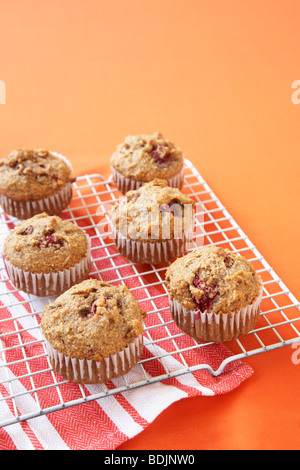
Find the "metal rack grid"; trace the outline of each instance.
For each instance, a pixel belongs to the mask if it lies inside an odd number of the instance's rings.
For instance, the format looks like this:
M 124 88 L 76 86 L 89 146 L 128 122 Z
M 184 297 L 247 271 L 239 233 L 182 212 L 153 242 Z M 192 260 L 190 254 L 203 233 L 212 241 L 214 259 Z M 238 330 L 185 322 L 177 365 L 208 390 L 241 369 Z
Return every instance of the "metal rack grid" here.
M 79 385 L 76 399 L 68 400 L 63 388 L 70 385 L 66 380 L 54 373 L 49 363 L 40 329 L 40 316 L 44 306 L 55 298 L 39 298 L 16 290 L 9 281 L 2 260 L 0 267 L 0 411 L 3 400 L 10 409 L 10 416 L 0 420 L 1 427 L 122 392 L 131 389 L 204 369 L 214 376 L 221 375 L 228 363 L 300 341 L 300 324 L 299 303 L 234 220 L 190 161 L 185 160 L 185 180 L 183 191 L 191 196 L 196 202 L 195 232 L 190 250 L 205 244 L 213 244 L 226 247 L 245 256 L 253 265 L 262 278 L 264 291 L 261 314 L 255 330 L 225 345 L 233 352 L 221 364 L 217 370 L 213 370 L 209 364 L 191 364 L 186 353 L 208 345 L 193 340 L 178 329 L 169 315 L 166 289 L 164 285 L 164 275 L 167 265 L 155 266 L 134 264 L 119 255 L 113 243 L 109 220 L 109 209 L 118 199 L 120 194 L 110 180 L 105 181 L 100 175 L 88 175 L 79 177 L 74 185 L 74 196 L 70 205 L 61 216 L 83 227 L 90 235 L 92 246 L 92 265 L 91 276 L 113 283 L 126 283 L 148 314 L 145 323 L 145 344 L 149 353 L 144 355 L 137 366 L 139 373 L 124 376 L 114 385 L 101 384 L 88 391 L 85 386 Z M 0 244 L 18 221 L 2 212 L 0 214 Z M 158 372 L 149 374 L 153 360 L 159 363 Z M 46 406 L 45 395 L 51 396 L 51 406 Z

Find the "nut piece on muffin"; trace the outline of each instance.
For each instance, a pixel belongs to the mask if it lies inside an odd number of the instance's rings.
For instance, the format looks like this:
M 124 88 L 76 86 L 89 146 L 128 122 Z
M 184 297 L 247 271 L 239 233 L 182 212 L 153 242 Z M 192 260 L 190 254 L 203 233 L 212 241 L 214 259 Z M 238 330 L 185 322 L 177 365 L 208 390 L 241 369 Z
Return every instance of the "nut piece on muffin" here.
M 147 313 L 140 308 L 137 300 L 128 288 L 123 285 L 115 286 L 96 279 L 88 279 L 74 286 L 57 298 L 54 303 L 47 305 L 42 313 L 41 324 L 42 332 L 46 340 L 46 346 L 53 369 L 68 380 L 79 383 L 103 383 L 116 377 L 126 374 L 139 360 L 143 347 L 143 321 Z
M 131 190 L 138 189 L 140 186 L 157 178 L 167 180 L 169 185 L 181 189 L 183 182 L 183 165 L 184 161 L 182 151 L 178 148 L 170 141 L 164 138 L 161 133 L 157 132 L 152 135 L 145 135 L 127 136 L 124 142 L 118 146 L 111 158 L 111 167 L 113 180 L 119 190 L 124 194 Z
M 178 259 L 166 270 L 166 285 L 170 301 L 171 314 L 176 324 L 189 335 L 204 342 L 218 342 L 232 340 L 252 330 L 257 322 L 260 311 L 260 306 L 262 295 L 262 287 L 260 279 L 250 262 L 244 257 L 217 246 L 206 246 L 189 253 L 183 257 Z
M 80 282 L 88 276 L 91 267 L 90 250 L 90 242 L 86 233 L 78 226 L 57 216 L 50 216 L 46 213 L 40 213 L 29 219 L 25 220 L 16 226 L 5 239 L 3 251 L 4 261 L 9 277 L 16 288 L 38 296 L 58 295 L 76 283 Z
M 0 161 L 0 203 L 6 213 L 20 219 L 26 219 L 44 211 L 51 215 L 60 213 L 69 203 L 72 197 L 72 182 L 76 181 L 72 176 L 72 170 L 70 165 L 65 158 L 56 153 L 41 149 L 34 150 L 24 149 L 19 149 L 12 152 Z
M 133 262 L 142 263 L 160 264 L 165 263 L 183 254 L 186 250 L 193 236 L 194 210 L 194 201 L 178 189 L 169 186 L 166 180 L 155 179 L 136 190 L 129 191 L 112 209 L 111 216 L 114 239 L 119 252 Z

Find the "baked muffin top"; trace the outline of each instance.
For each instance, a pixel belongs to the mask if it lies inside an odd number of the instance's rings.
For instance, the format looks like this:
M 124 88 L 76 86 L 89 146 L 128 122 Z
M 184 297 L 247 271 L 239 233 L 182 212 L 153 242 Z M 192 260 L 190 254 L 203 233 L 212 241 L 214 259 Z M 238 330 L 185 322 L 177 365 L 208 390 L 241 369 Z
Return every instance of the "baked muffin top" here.
M 64 159 L 46 150 L 40 149 L 36 150 L 22 149 L 13 151 L 7 156 L 0 161 L 0 193 L 14 200 L 23 201 L 35 201 L 52 195 L 56 193 L 64 187 L 66 183 L 75 181 L 71 174 L 71 169 Z
M 166 276 L 166 286 L 172 300 L 178 301 L 182 306 L 192 310 L 196 310 L 212 312 L 218 314 L 223 313 L 236 312 L 254 302 L 260 292 L 261 285 L 260 280 L 255 270 L 247 259 L 226 249 L 214 246 L 206 246 L 189 253 L 183 257 L 178 259 L 167 269 Z
M 63 220 L 57 216 L 50 216 L 45 213 L 41 213 L 18 224 L 5 239 L 3 253 L 5 257 L 12 265 L 25 271 L 49 273 L 50 272 L 55 272 L 70 268 L 81 261 L 87 254 L 89 248 L 88 243 L 87 236 L 81 228 L 68 221 Z
M 134 240 L 147 241 L 167 240 L 173 238 L 182 238 L 184 234 L 191 233 L 193 226 L 193 211 L 194 201 L 189 197 L 176 188 L 169 187 L 166 180 L 154 179 L 154 180 L 142 186 L 138 189 L 127 192 L 125 196 L 120 198 L 119 203 L 114 206 L 111 213 L 111 218 L 113 225 L 121 235 Z
M 149 182 L 155 178 L 168 179 L 181 172 L 183 165 L 183 156 L 182 151 L 178 148 L 170 141 L 164 138 L 161 133 L 157 132 L 152 135 L 145 135 L 127 136 L 124 142 L 118 146 L 111 158 L 111 165 L 124 176 L 143 182 Z
M 114 286 L 102 281 L 94 279 L 88 279 L 72 287 L 56 299 L 54 303 L 47 305 L 42 313 L 41 326 L 44 336 L 53 348 L 71 357 L 92 359 L 99 361 L 104 357 L 117 353 L 134 341 L 137 337 L 143 333 L 143 322 L 146 312 L 140 308 L 137 300 L 128 288 L 123 285 Z

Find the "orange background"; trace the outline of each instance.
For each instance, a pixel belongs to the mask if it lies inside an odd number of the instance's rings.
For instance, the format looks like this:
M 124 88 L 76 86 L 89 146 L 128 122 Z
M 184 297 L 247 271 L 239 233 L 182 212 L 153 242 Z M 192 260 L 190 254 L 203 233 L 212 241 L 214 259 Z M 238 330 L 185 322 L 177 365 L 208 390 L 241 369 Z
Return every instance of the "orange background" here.
M 127 134 L 150 133 L 159 130 L 178 145 L 197 168 L 251 240 L 295 295 L 300 298 L 299 174 L 300 168 L 299 150 L 300 106 L 292 102 L 292 82 L 299 79 L 300 2 L 288 0 L 208 0 L 48 0 L 0 0 L 0 79 L 6 82 L 6 105 L 0 105 L 1 140 L 0 149 L 2 156 L 17 147 L 44 147 L 63 153 L 71 160 L 76 174 L 95 172 L 109 176 L 109 155 Z M 300 418 L 299 411 L 300 365 L 293 364 L 291 358 L 295 349 L 287 347 L 246 359 L 256 373 L 232 393 L 218 397 L 185 399 L 169 407 L 145 431 L 123 445 L 120 449 L 299 449 Z

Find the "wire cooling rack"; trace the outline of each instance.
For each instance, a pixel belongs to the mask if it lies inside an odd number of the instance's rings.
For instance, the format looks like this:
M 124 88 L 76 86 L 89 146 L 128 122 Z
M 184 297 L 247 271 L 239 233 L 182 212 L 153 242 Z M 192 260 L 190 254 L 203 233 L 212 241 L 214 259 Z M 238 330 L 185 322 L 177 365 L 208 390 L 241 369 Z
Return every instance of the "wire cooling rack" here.
M 105 181 L 100 175 L 87 175 L 78 178 L 74 185 L 74 196 L 69 207 L 60 216 L 79 225 L 85 229 L 90 236 L 92 245 L 92 265 L 91 276 L 113 283 L 124 283 L 130 288 L 148 314 L 145 325 L 145 343 L 150 354 L 142 356 L 138 365 L 139 373 L 132 376 L 139 380 L 132 381 L 127 374 L 117 386 L 101 384 L 88 393 L 85 386 L 79 385 L 76 398 L 68 399 L 65 390 L 70 384 L 61 377 L 54 373 L 49 363 L 40 329 L 40 317 L 44 306 L 55 298 L 39 298 L 17 290 L 10 283 L 2 261 L 0 266 L 0 423 L 1 427 L 121 392 L 203 369 L 216 376 L 221 375 L 228 363 L 300 341 L 300 324 L 299 303 L 234 220 L 189 160 L 185 160 L 185 179 L 182 191 L 191 196 L 196 203 L 195 234 L 189 250 L 208 244 L 215 244 L 241 254 L 251 262 L 263 280 L 262 312 L 254 331 L 226 344 L 233 354 L 222 362 L 217 370 L 213 370 L 209 364 L 189 364 L 187 352 L 208 346 L 192 339 L 179 330 L 167 314 L 168 310 L 167 294 L 164 284 L 164 277 L 167 265 L 140 265 L 132 263 L 118 254 L 113 242 L 109 218 L 109 210 L 121 195 L 110 180 Z M 1 211 L 0 216 L 0 244 L 18 221 Z M 149 367 L 153 361 L 159 361 L 158 373 L 149 374 Z M 3 403 L 10 413 L 1 413 Z M 51 396 L 51 406 L 49 406 L 45 396 Z

